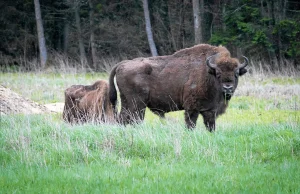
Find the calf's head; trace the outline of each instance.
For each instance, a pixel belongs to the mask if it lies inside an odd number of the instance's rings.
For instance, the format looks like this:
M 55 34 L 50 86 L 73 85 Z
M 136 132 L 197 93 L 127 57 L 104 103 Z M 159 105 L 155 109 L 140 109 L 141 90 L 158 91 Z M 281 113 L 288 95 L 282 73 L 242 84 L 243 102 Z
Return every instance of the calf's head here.
M 217 54 L 207 58 L 206 63 L 209 68 L 209 73 L 214 75 L 216 78 L 218 83 L 219 83 L 225 99 L 230 100 L 238 84 L 238 77 L 244 75 L 247 71 L 246 67 L 249 63 L 248 59 L 244 56 L 243 55 L 244 61 L 241 65 L 238 60 L 234 58 L 232 58 L 228 55 Z

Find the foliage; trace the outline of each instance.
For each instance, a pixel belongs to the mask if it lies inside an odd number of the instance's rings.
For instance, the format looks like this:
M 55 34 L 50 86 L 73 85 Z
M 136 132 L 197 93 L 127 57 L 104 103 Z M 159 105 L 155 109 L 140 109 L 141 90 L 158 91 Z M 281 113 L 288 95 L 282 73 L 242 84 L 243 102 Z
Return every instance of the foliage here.
M 273 34 L 279 34 L 279 36 L 283 43 L 282 50 L 288 57 L 300 58 L 300 26 L 299 22 L 297 22 L 289 20 L 281 20 L 275 27 L 273 31 Z
M 74 16 L 75 7 L 79 7 L 82 33 L 80 37 L 84 40 L 84 45 L 88 58 L 89 67 L 91 67 L 91 31 L 95 34 L 95 46 L 98 59 L 97 66 L 101 67 L 95 70 L 102 70 L 101 58 L 111 57 L 132 58 L 143 56 L 149 56 L 150 52 L 146 35 L 142 3 L 138 0 L 119 1 L 115 0 L 86 0 L 80 1 L 56 0 L 52 1 L 46 0 L 41 2 L 42 16 L 44 25 L 46 44 L 50 53 L 61 53 L 68 57 L 79 61 L 78 36 Z M 300 60 L 299 48 L 300 26 L 299 18 L 300 3 L 295 1 L 246 0 L 210 1 L 205 0 L 204 5 L 202 31 L 204 42 L 216 45 L 221 44 L 228 47 L 234 56 L 238 56 L 242 53 L 254 59 L 265 60 L 271 64 L 271 69 L 275 69 L 279 66 L 292 64 L 297 67 Z M 23 66 L 28 66 L 27 61 L 35 60 L 39 55 L 33 2 L 28 0 L 24 1 L 17 0 L 13 1 L 6 0 L 0 2 L 0 55 L 2 59 L 0 63 L 12 66 L 16 65 Z M 166 55 L 183 48 L 194 46 L 194 38 L 192 6 L 192 2 L 179 0 L 172 1 L 162 0 L 149 1 L 149 8 L 154 39 L 159 55 Z M 51 66 L 56 64 L 49 57 Z M 94 17 L 89 17 L 92 9 Z M 293 62 L 286 64 L 286 59 Z M 90 23 L 92 18 L 94 25 Z
M 243 1 L 238 1 L 238 5 L 228 4 L 224 5 L 227 12 L 223 13 L 224 27 L 213 34 L 210 40 L 211 44 L 233 45 L 236 47 L 240 48 L 249 55 L 261 60 L 269 58 L 274 61 L 286 59 L 293 59 L 297 64 L 300 57 L 299 52 L 299 39 L 300 35 L 299 30 L 299 17 L 289 12 L 285 13 L 286 9 L 291 9 L 292 4 L 287 5 L 281 9 L 277 9 L 281 1 L 277 1 L 273 2 L 269 1 L 264 1 L 257 3 L 254 1 L 247 0 Z

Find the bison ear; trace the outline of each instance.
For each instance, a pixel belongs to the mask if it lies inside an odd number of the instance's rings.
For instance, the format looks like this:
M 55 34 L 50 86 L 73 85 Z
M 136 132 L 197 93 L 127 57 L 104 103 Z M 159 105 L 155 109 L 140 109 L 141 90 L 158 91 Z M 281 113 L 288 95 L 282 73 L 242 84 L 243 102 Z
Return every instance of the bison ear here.
M 247 69 L 246 68 L 242 68 L 240 69 L 239 70 L 239 76 L 241 76 L 245 74 L 246 72 L 247 74 Z

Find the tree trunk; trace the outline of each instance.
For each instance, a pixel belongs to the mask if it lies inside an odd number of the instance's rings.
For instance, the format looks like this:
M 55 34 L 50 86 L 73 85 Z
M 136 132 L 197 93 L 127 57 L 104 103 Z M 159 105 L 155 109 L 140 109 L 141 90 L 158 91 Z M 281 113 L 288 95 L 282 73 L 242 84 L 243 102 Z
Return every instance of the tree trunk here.
M 288 0 L 283 0 L 283 7 L 282 12 L 283 10 L 282 16 L 282 20 L 285 20 L 286 18 L 286 13 Z
M 200 15 L 200 7 L 199 0 L 193 0 L 193 8 L 194 24 L 194 28 L 195 40 L 195 44 L 199 44 L 202 43 L 202 34 L 201 23 L 201 19 L 202 19 Z
M 70 26 L 68 21 L 69 20 L 65 19 L 64 24 L 63 40 L 63 50 L 64 54 L 67 54 L 68 50 L 69 40 L 69 30 Z
M 24 34 L 25 32 L 24 37 L 24 43 L 23 56 L 23 60 L 26 67 L 27 65 L 27 61 L 26 63 L 27 59 L 27 36 L 28 38 L 27 32 L 28 34 L 27 29 L 27 23 L 25 20 L 25 27 Z
M 82 37 L 81 28 L 80 19 L 79 10 L 79 6 L 75 6 L 75 16 L 77 32 L 78 42 L 79 44 L 80 58 L 81 65 L 85 65 L 87 61 L 86 58 L 85 50 L 84 45 L 84 43 Z
M 200 21 L 201 35 L 201 43 L 204 43 L 205 42 L 203 33 L 201 33 L 205 30 L 204 27 L 204 21 L 203 23 L 204 19 L 204 0 L 200 0 Z
M 157 56 L 157 54 L 158 56 L 156 47 L 153 37 L 152 30 L 151 26 L 149 10 L 148 5 L 148 0 L 143 0 L 143 4 L 144 14 L 145 18 L 146 30 L 148 41 L 150 48 L 152 56 Z
M 221 6 L 222 6 L 222 21 L 221 19 L 222 23 L 222 32 L 225 33 L 226 31 L 225 14 L 226 16 L 226 2 L 225 0 Z
M 68 55 L 66 54 L 68 53 L 69 41 L 70 25 L 69 18 L 69 11 L 64 14 L 64 16 L 63 37 L 63 50 L 64 54 Z M 70 4 L 68 0 L 65 0 L 63 1 L 66 7 L 69 8 L 70 6 Z
M 185 19 L 186 4 L 188 4 L 185 2 L 189 0 L 181 0 L 180 3 L 180 5 L 183 5 L 179 7 L 179 32 L 178 41 L 179 45 L 178 43 L 180 49 L 184 48 L 186 47 L 185 40 L 186 33 L 185 28 L 185 21 L 186 17 Z
M 267 4 L 268 16 L 270 19 L 268 29 L 270 29 L 268 33 L 270 38 L 271 36 L 272 38 L 272 42 L 275 46 L 277 44 L 276 41 L 275 35 L 272 33 L 272 28 L 273 30 L 276 20 L 275 22 L 274 9 L 274 2 L 270 0 L 266 1 Z M 269 57 L 272 65 L 272 69 L 279 69 L 278 60 L 279 59 L 275 56 L 279 54 L 276 53 L 276 48 L 273 48 L 275 49 L 269 51 Z
M 89 0 L 90 14 L 89 12 L 90 28 L 90 41 L 91 51 L 92 63 L 92 67 L 95 68 L 96 68 L 97 57 L 96 54 L 95 42 L 94 25 L 94 8 L 92 2 L 92 0 Z
M 222 0 L 213 0 L 210 5 L 212 10 L 211 9 L 213 18 L 212 19 L 211 30 L 211 34 L 216 33 L 222 33 L 223 29 L 222 20 Z
M 44 69 L 46 65 L 47 61 L 47 52 L 46 45 L 45 41 L 44 32 L 41 15 L 40 5 L 39 0 L 34 0 L 35 9 L 35 13 L 37 28 L 38 38 L 39 46 L 40 58 L 41 64 L 41 68 Z
M 175 33 L 176 31 L 173 26 L 174 26 L 173 17 L 174 12 L 173 10 L 175 9 L 171 8 L 174 6 L 172 4 L 174 3 L 173 0 L 168 0 L 168 19 L 169 23 L 168 21 L 169 26 L 168 26 L 169 28 L 171 40 L 171 44 L 173 49 L 173 51 L 177 51 L 178 49 L 176 38 L 176 33 Z

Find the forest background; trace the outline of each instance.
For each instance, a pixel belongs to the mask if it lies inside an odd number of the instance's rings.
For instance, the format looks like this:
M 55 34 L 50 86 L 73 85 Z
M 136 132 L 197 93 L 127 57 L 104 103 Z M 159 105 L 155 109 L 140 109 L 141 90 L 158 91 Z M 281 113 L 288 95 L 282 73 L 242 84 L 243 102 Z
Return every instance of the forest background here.
M 150 50 L 146 29 L 147 20 L 146 11 L 148 11 L 150 31 L 153 35 L 153 43 L 159 55 L 168 55 L 180 49 L 192 46 L 199 43 L 207 43 L 215 45 L 223 45 L 229 48 L 233 56 L 245 55 L 253 61 L 265 62 L 264 68 L 272 70 L 280 70 L 285 67 L 292 67 L 299 70 L 300 54 L 300 2 L 292 0 L 177 0 L 112 0 L 16 0 L 1 0 L 0 5 L 0 65 L 13 69 L 22 67 L 23 70 L 29 71 L 38 68 L 58 65 L 56 59 L 69 60 L 68 64 L 72 66 L 80 66 L 90 70 L 99 71 L 107 70 L 104 61 L 108 59 L 117 61 L 144 56 L 157 55 Z M 43 37 L 45 42 L 46 61 L 42 62 L 37 58 L 42 58 L 39 42 Z M 37 25 L 41 21 L 44 35 L 39 37 Z M 41 18 L 36 17 L 37 7 L 41 13 Z

